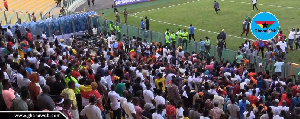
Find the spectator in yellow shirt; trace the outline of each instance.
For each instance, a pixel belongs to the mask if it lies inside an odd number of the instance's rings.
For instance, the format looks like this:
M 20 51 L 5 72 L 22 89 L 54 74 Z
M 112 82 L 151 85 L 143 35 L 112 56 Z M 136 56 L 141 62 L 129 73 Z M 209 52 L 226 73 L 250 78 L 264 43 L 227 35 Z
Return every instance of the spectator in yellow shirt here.
M 162 76 L 162 73 L 159 73 L 157 78 L 155 80 L 155 84 L 158 89 L 160 89 L 159 83 L 162 83 L 163 84 L 161 89 L 164 91 L 165 91 L 165 77 Z
M 187 110 L 186 109 L 183 113 L 184 116 L 183 119 L 189 119 L 188 114 L 189 116 L 189 111 Z
M 68 88 L 64 89 L 60 95 L 66 99 L 70 99 L 72 102 L 72 107 L 71 112 L 74 119 L 79 119 L 79 113 L 77 109 L 78 107 L 77 108 L 77 103 L 75 93 L 74 91 L 75 87 L 75 82 L 72 80 L 71 79 L 68 83 L 69 88 L 68 86 Z

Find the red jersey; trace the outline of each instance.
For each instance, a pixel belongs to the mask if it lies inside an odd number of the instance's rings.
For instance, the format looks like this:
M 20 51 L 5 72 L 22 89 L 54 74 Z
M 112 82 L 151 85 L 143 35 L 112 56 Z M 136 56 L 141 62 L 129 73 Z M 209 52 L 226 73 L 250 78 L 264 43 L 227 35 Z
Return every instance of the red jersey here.
M 123 48 L 123 43 L 119 41 L 118 44 L 117 50 L 119 51 L 120 50 Z
M 87 77 L 87 79 L 91 79 L 94 83 L 95 80 L 95 78 L 94 74 L 88 74 Z
M 3 1 L 4 5 L 4 7 L 8 8 L 6 7 L 8 7 L 7 1 Z
M 33 41 L 33 40 L 32 36 L 30 32 L 28 32 L 27 35 L 28 41 Z
M 250 95 L 248 98 L 248 99 L 250 103 L 250 105 L 255 104 L 257 101 L 258 103 L 258 98 L 254 95 Z
M 74 78 L 78 80 L 77 78 L 81 75 L 78 71 L 74 70 L 72 73 L 72 75 Z
M 256 48 L 256 50 L 259 50 L 259 42 L 258 41 L 254 41 L 252 44 L 253 48 Z

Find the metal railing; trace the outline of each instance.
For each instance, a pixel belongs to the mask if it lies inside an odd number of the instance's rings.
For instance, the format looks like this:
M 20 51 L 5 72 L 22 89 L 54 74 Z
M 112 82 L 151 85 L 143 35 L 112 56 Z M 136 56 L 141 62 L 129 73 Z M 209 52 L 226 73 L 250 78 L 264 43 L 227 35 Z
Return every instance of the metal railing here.
M 96 27 L 100 29 L 105 35 L 109 30 L 108 23 L 112 22 L 104 19 L 103 21 L 102 17 L 97 15 L 96 16 L 94 12 L 90 14 L 84 14 L 84 13 L 65 16 L 61 18 L 56 18 L 42 22 L 26 24 L 20 27 L 20 28 L 24 30 L 20 31 L 25 33 L 24 28 L 29 28 L 32 32 L 33 35 L 41 35 L 42 31 L 46 32 L 47 37 L 51 37 L 51 34 L 54 30 L 59 32 L 55 35 L 73 34 L 78 32 L 83 31 Z M 125 24 L 113 23 L 120 26 L 120 31 L 119 36 L 122 42 L 123 38 L 123 35 L 133 37 L 133 36 L 138 37 L 145 39 L 149 42 L 158 42 L 165 43 L 165 37 L 164 33 L 162 33 L 150 30 L 148 31 L 143 30 L 137 27 Z M 258 72 L 265 70 L 271 74 L 275 73 L 274 60 L 265 59 L 255 55 L 251 54 L 243 54 L 243 57 L 249 59 L 249 67 L 254 68 Z M 300 65 L 293 63 L 285 62 L 282 67 L 282 71 L 281 76 L 286 78 L 292 76 L 294 82 L 300 82 Z M 223 60 L 226 61 L 232 62 L 236 60 L 237 52 L 229 49 L 223 49 L 221 59 L 225 59 Z M 199 53 L 200 51 L 200 42 L 191 41 L 189 44 L 188 42 L 186 50 L 184 45 L 183 50 L 190 53 L 194 52 Z M 219 58 L 218 54 L 217 47 L 212 45 L 210 51 L 205 53 L 210 56 L 214 56 L 217 60 Z M 181 45 L 177 41 L 176 46 Z M 14 29 L 12 29 L 14 34 Z

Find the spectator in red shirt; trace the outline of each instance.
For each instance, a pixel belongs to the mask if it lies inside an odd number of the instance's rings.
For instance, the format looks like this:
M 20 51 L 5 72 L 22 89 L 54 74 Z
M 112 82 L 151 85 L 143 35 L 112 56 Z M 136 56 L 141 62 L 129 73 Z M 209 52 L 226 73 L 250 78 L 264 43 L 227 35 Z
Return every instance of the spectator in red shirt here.
M 259 48 L 259 44 L 258 40 L 256 40 L 252 43 L 252 47 L 256 49 L 258 52 Z
M 205 64 L 205 68 L 208 70 L 210 71 L 208 72 L 213 72 L 213 69 L 214 65 L 211 65 L 208 61 L 206 66 Z
M 174 100 L 170 100 L 169 104 L 166 106 L 166 116 L 170 119 L 175 119 L 176 115 L 176 107 L 173 105 L 175 105 Z
M 119 39 L 118 44 L 117 50 L 120 51 L 122 48 L 123 50 L 123 44 Z
M 7 46 L 13 47 L 14 45 L 10 40 L 8 43 L 7 41 Z
M 256 92 L 256 90 L 253 90 L 252 93 L 252 95 L 248 96 L 248 99 L 250 103 L 250 105 L 255 104 L 257 101 L 258 103 L 258 98 L 255 96 Z
M 26 34 L 28 41 L 29 44 L 32 49 L 34 45 L 33 42 L 33 38 L 31 32 L 28 28 L 24 29 L 26 30 Z
M 81 76 L 81 75 L 78 70 L 78 65 L 75 65 L 73 72 L 72 71 L 72 76 L 78 80 L 78 77 Z
M 239 93 L 240 87 L 238 83 L 236 81 L 233 86 L 234 87 L 233 90 L 233 94 L 235 95 Z
M 94 83 L 95 79 L 95 75 L 94 77 L 93 71 L 94 70 L 90 69 L 88 71 L 87 79 L 91 79 Z
M 279 31 L 279 33 L 277 35 L 277 41 L 275 42 L 278 42 L 282 40 L 283 40 L 284 36 L 285 35 L 281 32 L 283 31 Z
M 8 12 L 8 4 L 6 0 L 3 0 L 4 7 L 5 7 Z

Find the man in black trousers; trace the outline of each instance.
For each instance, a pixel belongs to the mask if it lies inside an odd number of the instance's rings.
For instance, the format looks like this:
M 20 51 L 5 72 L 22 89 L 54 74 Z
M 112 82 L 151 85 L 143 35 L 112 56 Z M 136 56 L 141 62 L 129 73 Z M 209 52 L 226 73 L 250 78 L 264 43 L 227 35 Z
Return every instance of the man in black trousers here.
M 258 11 L 257 5 L 256 7 L 257 1 L 258 0 L 252 0 L 253 5 L 253 9 L 254 11 L 254 6 Z
M 214 8 L 216 13 L 218 14 L 218 11 L 220 11 L 219 7 L 219 3 L 215 1 L 214 2 Z
M 149 24 L 150 26 L 149 22 L 149 19 L 146 17 L 148 16 L 145 17 L 146 21 L 146 30 L 149 30 Z

